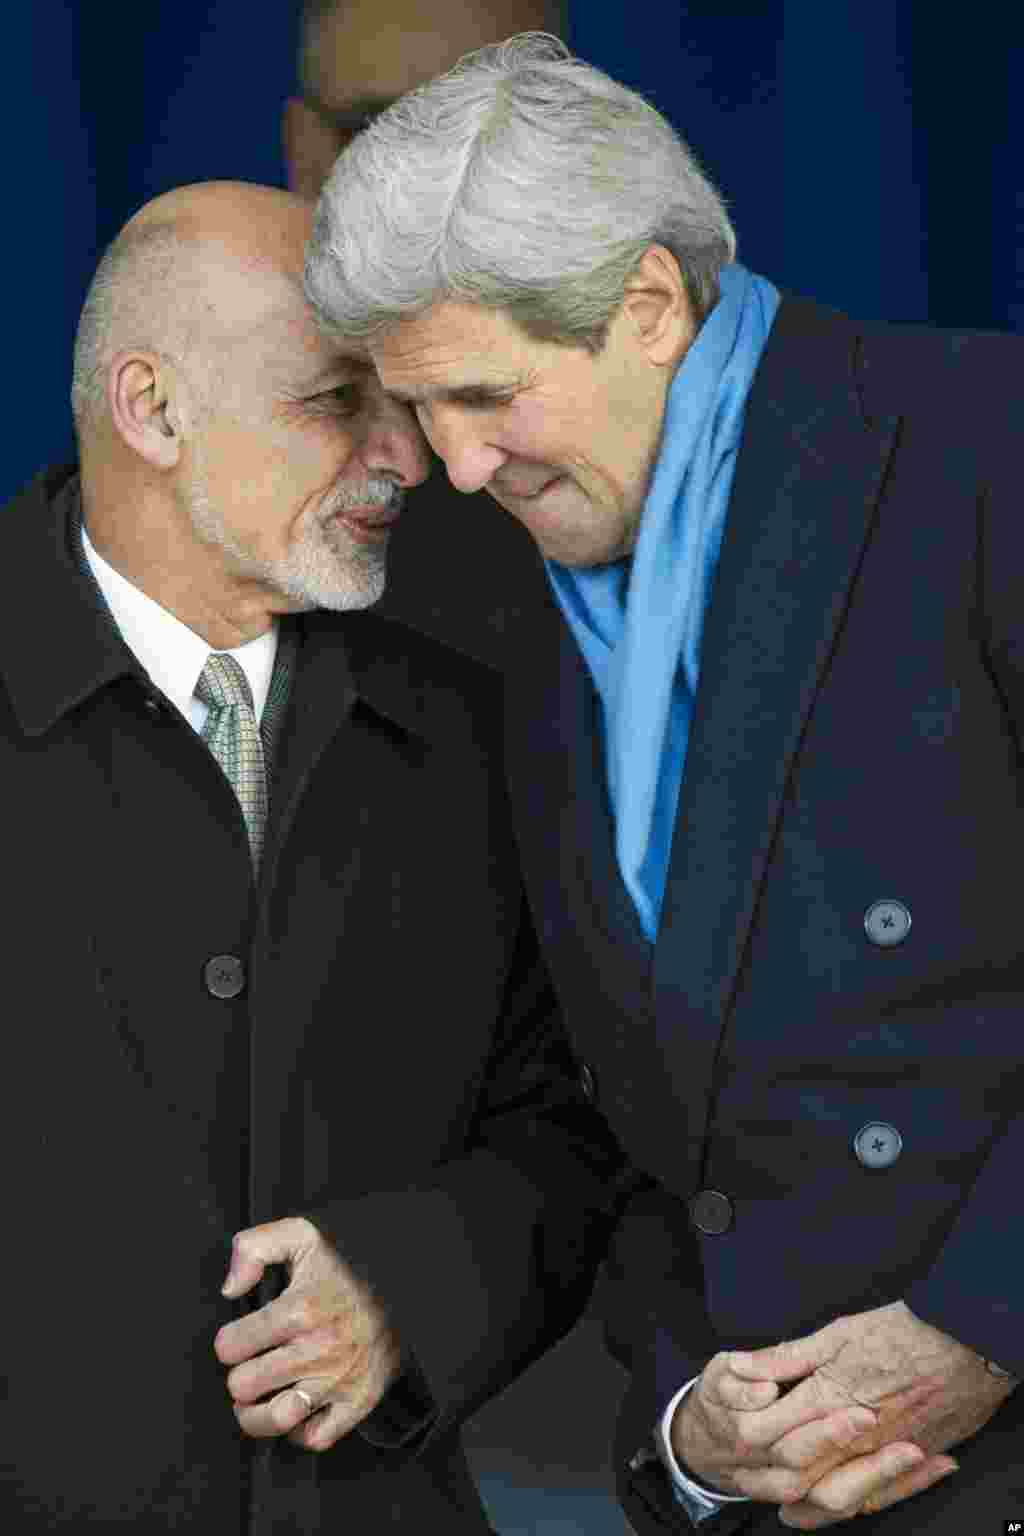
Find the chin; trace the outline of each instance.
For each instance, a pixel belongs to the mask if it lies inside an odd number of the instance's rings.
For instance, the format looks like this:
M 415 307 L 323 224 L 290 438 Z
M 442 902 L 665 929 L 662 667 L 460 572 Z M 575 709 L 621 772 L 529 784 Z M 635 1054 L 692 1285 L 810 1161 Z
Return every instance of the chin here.
M 543 532 L 533 535 L 543 557 L 573 569 L 596 568 L 614 563 L 622 559 L 627 551 L 622 540 L 610 547 L 607 541 L 598 541 L 594 539 L 592 530 L 582 529 L 575 531 L 567 531 L 560 536 L 557 531 L 548 537 Z
M 544 557 L 570 568 L 594 568 L 618 562 L 628 553 L 631 541 L 628 530 L 624 527 L 621 513 L 596 503 L 581 493 L 565 498 L 562 506 L 550 505 L 546 519 L 537 518 L 528 528 Z
M 596 569 L 616 563 L 622 556 L 618 554 L 583 554 L 576 552 L 566 556 L 562 556 L 552 553 L 546 557 L 570 569 Z
M 383 568 L 372 572 L 360 572 L 348 580 L 326 584 L 311 594 L 316 599 L 314 606 L 330 611 L 343 612 L 367 608 L 378 602 L 383 595 L 386 585 L 386 573 Z

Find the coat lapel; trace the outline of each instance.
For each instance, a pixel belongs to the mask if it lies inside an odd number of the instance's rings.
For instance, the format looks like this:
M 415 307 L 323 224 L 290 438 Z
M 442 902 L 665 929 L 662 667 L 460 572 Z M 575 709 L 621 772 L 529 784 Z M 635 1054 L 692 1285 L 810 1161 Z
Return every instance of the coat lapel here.
M 658 1167 L 666 1144 L 666 1129 L 679 1119 L 679 1109 L 650 1010 L 652 952 L 618 868 L 605 771 L 599 701 L 584 661 L 549 589 L 546 602 L 530 603 L 528 620 L 516 635 L 507 686 L 507 753 L 509 784 L 530 904 L 574 1044 L 596 1075 L 600 1108 L 641 1167 Z
M 279 737 L 270 787 L 270 808 L 261 879 L 264 892 L 272 886 L 280 851 L 284 845 L 303 791 L 319 757 L 352 708 L 357 695 L 340 626 L 334 616 L 317 611 L 303 616 L 297 622 L 300 639 L 290 698 Z
M 857 334 L 852 324 L 813 305 L 793 300 L 782 303 L 750 395 L 722 550 L 704 630 L 700 678 L 676 820 L 654 966 L 655 1010 L 667 1062 L 687 1111 L 686 1159 L 673 1159 L 676 1185 L 698 1186 L 716 1050 L 727 1017 L 799 742 L 839 633 L 870 530 L 898 418 L 870 422 L 863 413 L 856 385 Z
M 270 794 L 270 815 L 260 882 L 259 935 L 253 951 L 253 997 L 274 999 L 276 1007 L 254 1006 L 251 1046 L 252 1119 L 261 1126 L 250 1151 L 251 1207 L 260 1222 L 282 1214 L 298 1188 L 325 1188 L 328 1174 L 327 1146 L 309 1133 L 304 1088 L 308 1020 L 290 1018 L 280 1007 L 274 969 L 281 921 L 289 922 L 287 883 L 282 884 L 281 850 L 290 850 L 282 869 L 289 877 L 297 855 L 295 839 L 308 836 L 295 822 L 313 774 L 332 771 L 321 759 L 336 738 L 366 726 L 366 716 L 374 716 L 399 737 L 411 742 L 469 738 L 464 718 L 467 706 L 455 687 L 436 681 L 433 662 L 423 663 L 423 641 L 401 623 L 368 613 L 334 614 L 320 611 L 303 615 L 292 699 L 280 736 Z M 339 944 L 360 932 L 358 911 L 347 910 L 343 896 L 323 885 L 324 910 L 316 921 L 336 925 Z M 347 777 L 344 756 L 336 793 L 347 798 L 360 797 L 383 810 L 380 788 Z M 390 857 L 377 832 L 365 851 L 370 861 Z M 256 964 L 272 968 L 265 983 Z
M 529 623 L 516 638 L 516 663 L 507 676 L 507 733 L 510 788 L 519 809 L 518 826 L 538 928 L 546 944 L 560 947 L 585 924 L 592 942 L 604 936 L 619 944 L 623 933 L 638 944 L 644 939 L 615 862 L 614 835 L 604 772 L 599 701 L 580 651 L 548 588 L 545 600 L 531 607 Z M 539 580 L 548 585 L 538 561 Z
M 281 857 L 311 775 L 329 742 L 351 714 L 357 695 L 340 626 L 335 616 L 318 612 L 302 615 L 297 622 L 300 640 L 290 698 L 279 737 L 270 788 L 268 828 L 259 882 L 257 943 L 253 944 L 251 990 L 253 998 L 277 997 L 273 974 L 275 946 L 267 937 L 268 905 L 276 890 Z M 284 1016 L 268 1017 L 263 1007 L 254 1007 L 250 1041 L 251 1118 L 261 1131 L 250 1140 L 250 1208 L 256 1221 L 270 1220 L 284 1213 L 303 1181 L 306 1155 L 303 1120 L 303 1094 L 296 1089 L 300 1082 L 307 1021 Z M 262 967 L 272 968 L 264 982 Z M 342 914 L 337 913 L 340 936 Z

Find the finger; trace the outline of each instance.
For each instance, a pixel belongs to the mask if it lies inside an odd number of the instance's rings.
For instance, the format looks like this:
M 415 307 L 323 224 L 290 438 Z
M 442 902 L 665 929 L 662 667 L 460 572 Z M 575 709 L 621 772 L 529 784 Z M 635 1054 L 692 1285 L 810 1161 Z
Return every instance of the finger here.
M 339 1349 L 336 1337 L 325 1329 L 302 1335 L 287 1345 L 268 1351 L 238 1365 L 229 1372 L 226 1379 L 227 1390 L 238 1404 L 251 1404 L 302 1381 L 303 1378 L 327 1378 L 341 1374 L 346 1363 Z
M 958 1468 L 959 1464 L 948 1456 L 930 1457 L 913 1471 L 895 1479 L 863 1505 L 857 1513 L 866 1515 L 879 1512 L 940 1482 Z M 852 1517 L 851 1515 L 825 1515 L 805 1502 L 780 1509 L 779 1522 L 791 1528 L 806 1530 L 820 1529 Z
M 261 1279 L 267 1265 L 289 1262 L 310 1243 L 310 1234 L 316 1237 L 316 1229 L 303 1217 L 280 1220 L 240 1231 L 233 1238 L 232 1253 L 227 1275 L 222 1287 L 222 1294 L 232 1299 L 245 1294 Z
M 393 1337 L 384 1337 L 371 1353 L 358 1375 L 341 1382 L 336 1381 L 325 1399 L 323 1410 L 288 1436 L 295 1444 L 317 1451 L 327 1448 L 352 1430 L 377 1407 L 399 1374 L 402 1361 L 401 1351 Z
M 815 1420 L 823 1420 L 839 1410 L 857 1407 L 843 1388 L 825 1377 L 813 1376 L 763 1409 L 737 1415 L 735 1425 L 736 1438 L 746 1447 L 757 1449 L 771 1447 L 791 1431 Z
M 782 1437 L 770 1447 L 772 1461 L 782 1466 L 795 1469 L 807 1469 L 826 1459 L 833 1465 L 845 1459 L 852 1446 L 877 1426 L 877 1415 L 870 1409 L 858 1405 L 799 1426 Z M 875 1450 L 874 1445 L 864 1445 L 862 1451 Z M 829 1468 L 822 1466 L 819 1477 L 824 1475 Z
M 918 1467 L 927 1457 L 917 1445 L 895 1442 L 868 1456 L 852 1459 L 825 1476 L 808 1491 L 804 1499 L 793 1503 L 780 1512 L 779 1520 L 798 1529 L 816 1529 L 820 1524 L 851 1517 L 875 1494 L 880 1492 L 886 1484 Z
M 870 1410 L 856 1406 L 795 1431 L 762 1454 L 770 1458 L 756 1466 L 733 1464 L 732 1475 L 737 1490 L 758 1501 L 781 1504 L 802 1500 L 811 1487 L 849 1458 L 851 1446 L 873 1425 L 874 1417 Z
M 939 1378 L 924 1378 L 909 1387 L 892 1393 L 875 1403 L 880 1431 L 888 1433 L 890 1438 L 904 1441 L 913 1440 L 917 1430 L 928 1424 L 933 1414 L 933 1406 L 944 1385 Z
M 266 1438 L 279 1437 L 292 1431 L 318 1412 L 330 1384 L 304 1379 L 302 1382 L 278 1394 L 269 1401 L 253 1405 L 237 1405 L 234 1411 L 242 1432 L 253 1438 Z
M 791 1380 L 808 1375 L 835 1357 L 844 1335 L 835 1321 L 807 1336 L 751 1352 L 734 1352 L 730 1358 L 730 1368 L 742 1378 L 751 1379 Z
M 357 1405 L 353 1402 L 336 1400 L 309 1418 L 290 1433 L 288 1437 L 291 1442 L 307 1450 L 321 1452 L 328 1449 L 353 1430 L 368 1415 L 370 1408 L 365 1404 Z
M 960 1463 L 948 1456 L 932 1456 L 911 1471 L 893 1480 L 868 1499 L 862 1507 L 862 1513 L 875 1513 L 903 1500 L 934 1485 L 958 1469 Z
M 287 1343 L 302 1334 L 312 1331 L 318 1324 L 309 1299 L 290 1285 L 280 1296 L 253 1312 L 220 1328 L 214 1339 L 214 1348 L 218 1358 L 224 1365 L 236 1365 L 266 1351 Z
M 757 1411 L 768 1406 L 779 1397 L 779 1387 L 772 1381 L 745 1382 L 727 1370 L 713 1378 L 705 1377 L 704 1392 L 707 1399 L 733 1411 Z

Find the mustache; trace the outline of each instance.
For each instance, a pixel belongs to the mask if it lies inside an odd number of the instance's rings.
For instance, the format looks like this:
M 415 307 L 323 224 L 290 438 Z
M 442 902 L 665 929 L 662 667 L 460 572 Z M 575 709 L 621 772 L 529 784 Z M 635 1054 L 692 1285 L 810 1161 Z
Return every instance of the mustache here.
M 400 511 L 404 498 L 404 491 L 395 482 L 381 478 L 372 477 L 358 484 L 347 483 L 334 488 L 321 510 L 321 518 L 325 521 L 337 513 L 351 511 L 358 508 L 377 507 L 392 511 Z

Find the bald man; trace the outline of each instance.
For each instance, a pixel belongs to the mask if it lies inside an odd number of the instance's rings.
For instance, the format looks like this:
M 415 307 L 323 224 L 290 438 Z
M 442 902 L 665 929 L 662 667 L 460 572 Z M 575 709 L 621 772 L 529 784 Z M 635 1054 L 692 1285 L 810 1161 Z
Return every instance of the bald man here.
M 76 337 L 73 401 L 81 461 L 43 472 L 5 511 L 8 595 L 0 613 L 0 749 L 5 800 L 6 1043 L 0 1165 L 5 1169 L 0 1526 L 6 1532 L 127 1528 L 139 1536 L 196 1528 L 222 1536 L 490 1530 L 460 1450 L 459 1423 L 571 1327 L 585 1302 L 610 1219 L 621 1158 L 587 1100 L 528 927 L 500 772 L 501 680 L 481 664 L 365 610 L 383 589 L 389 533 L 427 464 L 414 417 L 382 394 L 364 357 L 319 335 L 300 292 L 309 207 L 283 191 L 214 183 L 170 193 L 140 212 L 101 261 Z

